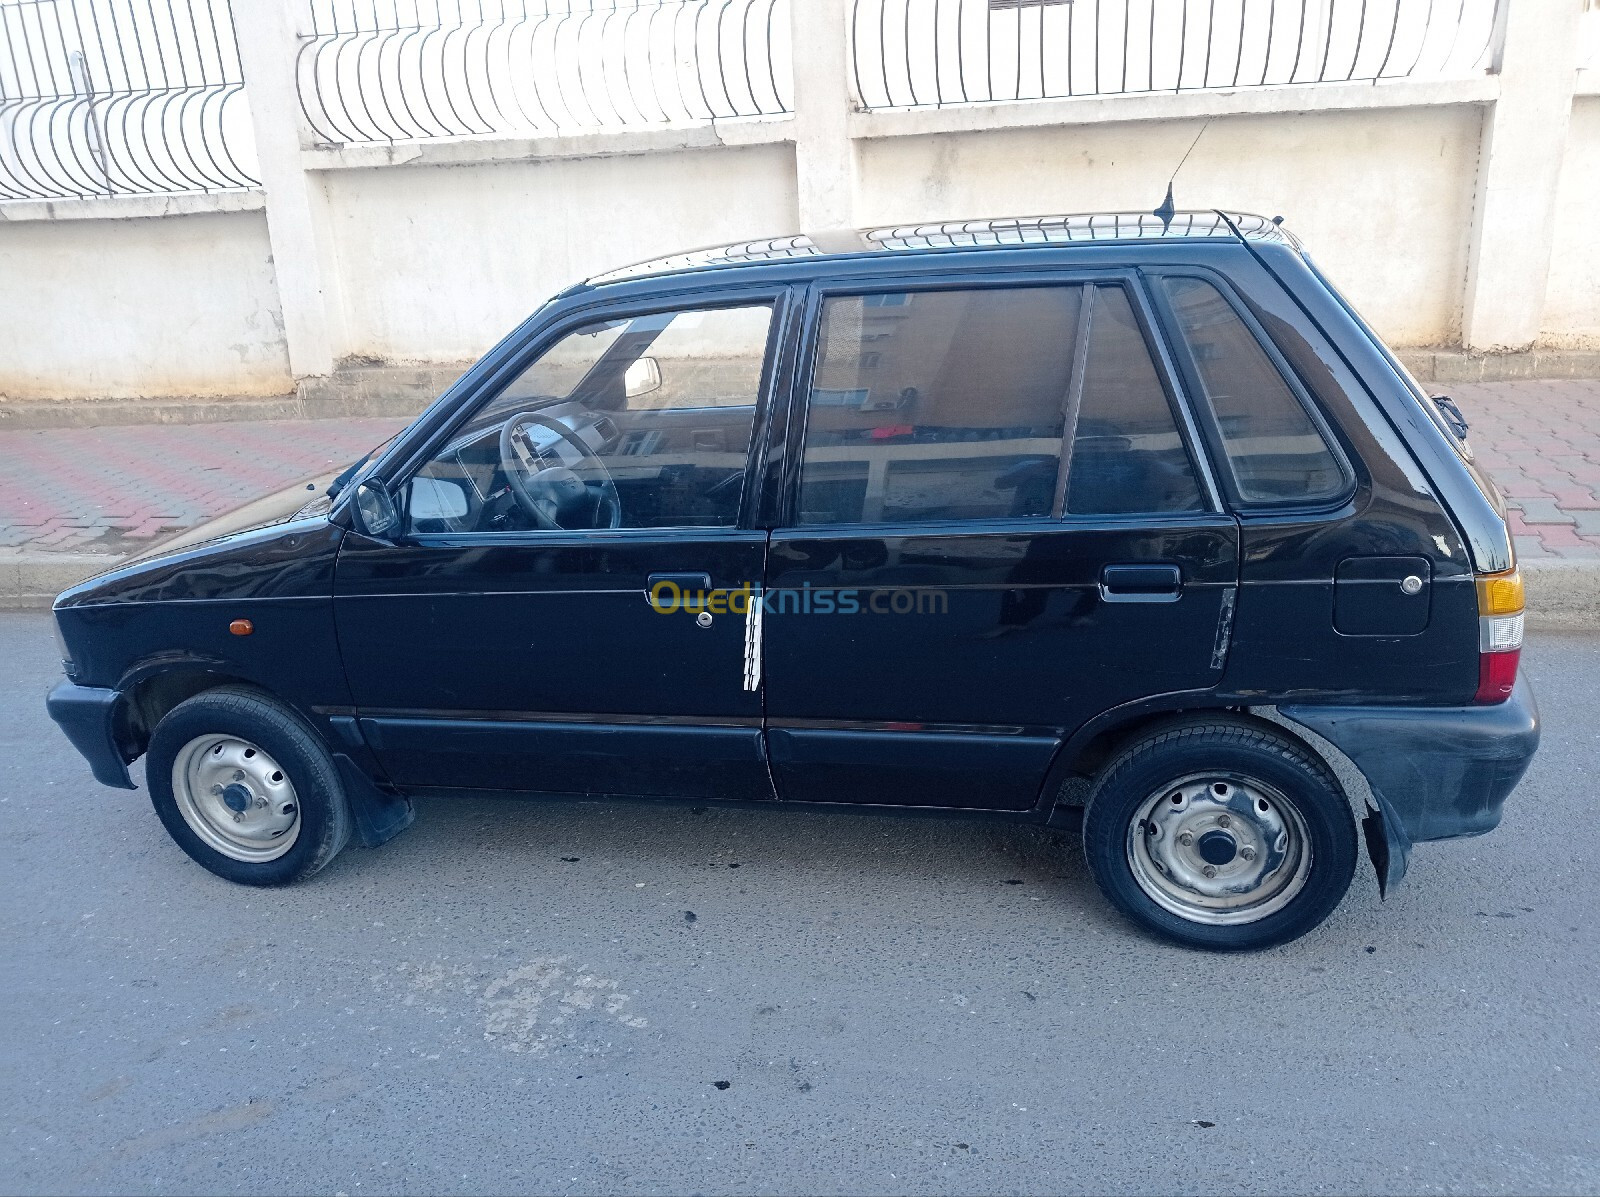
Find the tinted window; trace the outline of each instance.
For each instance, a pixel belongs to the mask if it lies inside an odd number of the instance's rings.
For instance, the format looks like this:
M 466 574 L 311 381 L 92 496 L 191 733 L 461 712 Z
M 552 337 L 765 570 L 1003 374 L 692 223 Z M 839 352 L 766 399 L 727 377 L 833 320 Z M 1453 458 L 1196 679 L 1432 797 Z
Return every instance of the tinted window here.
M 1054 500 L 1080 300 L 1079 288 L 1057 287 L 901 293 L 829 298 L 823 305 L 802 462 L 798 520 L 810 524 L 1049 516 Z
M 1309 415 L 1243 319 L 1211 283 L 1195 278 L 1171 278 L 1163 280 L 1202 386 L 1216 420 L 1241 499 L 1253 502 L 1303 502 L 1333 498 L 1344 490 L 1345 480 L 1337 461 Z
M 1146 513 L 1197 510 L 1203 505 L 1194 471 L 1167 394 L 1125 291 L 1119 287 L 1094 287 L 1089 314 L 1089 340 L 1067 485 L 1066 512 L 1080 514 Z
M 769 305 L 662 313 L 587 325 L 562 338 L 474 416 L 412 480 L 404 496 L 412 532 L 508 531 L 542 527 L 515 492 L 507 470 L 520 469 L 525 491 L 539 497 L 542 481 L 567 485 L 559 525 L 563 528 L 725 526 L 737 521 L 772 312 Z M 592 513 L 583 492 L 573 491 L 573 477 L 594 500 Z M 615 490 L 616 524 L 605 487 Z M 515 426 L 506 446 L 501 435 L 509 423 Z

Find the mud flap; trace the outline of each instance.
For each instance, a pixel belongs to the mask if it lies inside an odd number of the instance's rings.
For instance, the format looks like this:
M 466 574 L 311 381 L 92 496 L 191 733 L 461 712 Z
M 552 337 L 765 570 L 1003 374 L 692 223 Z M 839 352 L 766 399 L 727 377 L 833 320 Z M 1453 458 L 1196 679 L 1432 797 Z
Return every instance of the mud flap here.
M 1386 898 L 1388 889 L 1400 882 L 1407 871 L 1411 845 L 1395 827 L 1394 821 L 1385 817 L 1384 812 L 1368 804 L 1368 813 L 1361 823 L 1367 848 L 1377 876 L 1381 899 Z
M 343 754 L 333 754 L 355 824 L 356 837 L 364 847 L 375 848 L 390 840 L 410 826 L 415 818 L 414 805 L 408 796 L 382 792 L 350 758 Z

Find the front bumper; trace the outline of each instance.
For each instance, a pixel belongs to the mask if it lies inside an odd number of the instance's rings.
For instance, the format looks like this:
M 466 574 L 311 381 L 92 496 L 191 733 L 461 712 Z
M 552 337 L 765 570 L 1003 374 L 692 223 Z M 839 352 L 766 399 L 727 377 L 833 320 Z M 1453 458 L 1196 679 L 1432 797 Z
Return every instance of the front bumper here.
M 120 695 L 116 690 L 81 686 L 64 679 L 52 689 L 47 699 L 47 710 L 73 745 L 89 763 L 96 779 L 104 785 L 127 789 L 136 789 L 127 769 L 127 762 L 115 736 L 115 714 Z
M 1538 711 L 1530 685 L 1521 674 L 1508 701 L 1499 704 L 1443 707 L 1289 705 L 1278 708 L 1281 715 L 1326 739 L 1346 755 L 1365 776 L 1381 815 L 1381 827 L 1368 826 L 1368 840 L 1384 891 L 1403 877 L 1413 843 L 1482 834 L 1499 825 L 1505 800 L 1521 778 L 1539 745 L 1540 733 Z

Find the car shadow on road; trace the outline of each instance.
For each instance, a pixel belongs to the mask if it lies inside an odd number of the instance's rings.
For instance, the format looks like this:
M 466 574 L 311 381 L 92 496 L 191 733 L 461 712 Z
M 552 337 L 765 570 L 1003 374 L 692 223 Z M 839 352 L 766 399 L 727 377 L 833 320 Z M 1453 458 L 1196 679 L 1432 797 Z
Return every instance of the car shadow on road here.
M 416 824 L 391 843 L 373 851 L 350 851 L 334 867 L 339 873 L 438 868 L 452 870 L 487 854 L 522 856 L 530 868 L 598 860 L 668 875 L 722 868 L 771 873 L 844 875 L 892 886 L 924 880 L 965 887 L 1023 885 L 1077 899 L 1091 899 L 1094 890 L 1076 831 L 959 814 L 870 813 L 847 807 L 836 810 L 771 806 L 698 805 L 618 799 L 465 796 L 418 798 Z

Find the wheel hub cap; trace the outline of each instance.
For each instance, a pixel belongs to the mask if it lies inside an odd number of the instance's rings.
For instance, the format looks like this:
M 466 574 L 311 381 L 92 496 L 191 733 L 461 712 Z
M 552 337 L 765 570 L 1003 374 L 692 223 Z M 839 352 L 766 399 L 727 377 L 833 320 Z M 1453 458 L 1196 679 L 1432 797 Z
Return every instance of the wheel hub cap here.
M 1227 864 L 1233 860 L 1237 854 L 1237 845 L 1232 836 L 1220 830 L 1211 830 L 1201 836 L 1197 842 L 1198 851 L 1201 858 L 1210 864 L 1218 866 Z
M 227 807 L 236 813 L 242 813 L 248 810 L 253 804 L 254 796 L 246 785 L 235 782 L 226 786 L 223 790 L 222 795 L 223 800 Z
M 1127 857 L 1134 878 L 1147 895 L 1168 911 L 1195 922 L 1217 925 L 1255 922 L 1285 907 L 1304 886 L 1310 867 L 1310 844 L 1304 820 L 1292 802 L 1276 790 L 1261 783 L 1223 776 L 1190 776 L 1163 788 L 1142 803 L 1128 831 Z

